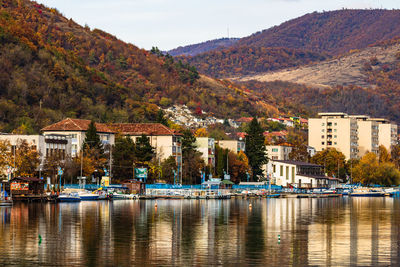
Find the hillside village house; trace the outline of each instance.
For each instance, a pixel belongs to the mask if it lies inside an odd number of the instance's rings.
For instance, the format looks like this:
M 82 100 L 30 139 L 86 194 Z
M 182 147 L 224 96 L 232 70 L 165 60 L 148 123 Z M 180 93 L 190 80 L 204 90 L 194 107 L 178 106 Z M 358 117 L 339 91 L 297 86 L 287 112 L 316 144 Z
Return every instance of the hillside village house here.
M 270 160 L 268 163 L 266 168 L 267 176 L 270 177 L 272 184 L 274 184 L 285 187 L 302 188 L 321 188 L 334 187 L 339 184 L 339 179 L 326 176 L 324 173 L 323 166 L 304 162 L 293 161 L 283 160 Z

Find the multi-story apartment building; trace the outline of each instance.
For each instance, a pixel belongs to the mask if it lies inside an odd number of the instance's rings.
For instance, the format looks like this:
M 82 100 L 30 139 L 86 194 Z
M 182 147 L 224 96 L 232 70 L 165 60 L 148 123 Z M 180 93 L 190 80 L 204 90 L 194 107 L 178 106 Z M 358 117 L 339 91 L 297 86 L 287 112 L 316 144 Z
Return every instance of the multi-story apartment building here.
M 308 134 L 309 146 L 314 147 L 318 152 L 329 148 L 335 148 L 341 151 L 345 155 L 347 159 L 353 159 L 358 157 L 358 127 L 356 118 L 350 117 L 345 113 L 319 113 L 320 118 L 309 118 L 309 130 Z
M 364 155 L 368 152 L 373 152 L 378 154 L 379 146 L 379 125 L 377 121 L 371 120 L 369 116 L 361 115 L 348 116 L 355 119 L 356 119 L 358 128 L 358 157 L 362 157 Z
M 365 115 L 354 115 L 350 116 L 345 113 L 319 113 L 320 118 L 313 118 L 309 119 L 309 145 L 314 147 L 318 151 L 330 148 L 335 148 L 340 151 L 349 159 L 360 158 L 367 152 L 371 152 L 378 153 L 379 146 L 384 145 L 390 151 L 392 145 L 397 144 L 397 126 L 384 119 L 375 119 Z
M 213 138 L 205 137 L 196 137 L 196 141 L 195 145 L 197 146 L 197 150 L 202 153 L 202 157 L 205 163 L 213 167 L 215 166 L 215 141 Z
M 375 120 L 379 125 L 379 145 L 382 145 L 390 151 L 392 146 L 397 145 L 398 143 L 398 126 L 385 119 L 379 118 L 375 118 L 370 120 Z
M 217 140 L 219 141 L 215 141 L 215 144 L 219 145 L 221 148 L 226 149 L 235 153 L 244 152 L 245 152 L 245 142 L 240 140 Z

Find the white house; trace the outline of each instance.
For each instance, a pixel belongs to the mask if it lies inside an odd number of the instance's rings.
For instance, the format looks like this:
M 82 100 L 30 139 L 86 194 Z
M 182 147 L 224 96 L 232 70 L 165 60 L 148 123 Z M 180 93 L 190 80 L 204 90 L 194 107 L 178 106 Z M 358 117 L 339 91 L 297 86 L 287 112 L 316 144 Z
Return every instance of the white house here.
M 338 184 L 339 179 L 326 176 L 323 170 L 323 166 L 304 162 L 293 161 L 283 160 L 270 160 L 267 165 L 266 171 L 267 175 L 271 179 L 273 184 L 279 185 L 284 187 L 303 188 L 311 188 L 332 187 Z

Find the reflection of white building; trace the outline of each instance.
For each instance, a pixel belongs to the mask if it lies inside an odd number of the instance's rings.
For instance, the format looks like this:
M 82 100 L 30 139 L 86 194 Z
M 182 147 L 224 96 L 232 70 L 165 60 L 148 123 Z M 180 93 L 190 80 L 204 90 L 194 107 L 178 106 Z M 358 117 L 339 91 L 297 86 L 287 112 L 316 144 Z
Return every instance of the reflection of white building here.
M 323 166 L 304 162 L 291 161 L 279 160 L 270 160 L 267 165 L 267 174 L 272 178 L 272 182 L 276 184 L 284 187 L 307 188 L 311 188 L 330 187 L 334 186 L 338 184 L 338 179 L 325 176 Z
M 211 166 L 215 166 L 215 142 L 213 138 L 205 137 L 196 137 L 196 141 L 195 145 L 197 146 L 197 150 L 202 153 L 202 157 L 205 163 Z

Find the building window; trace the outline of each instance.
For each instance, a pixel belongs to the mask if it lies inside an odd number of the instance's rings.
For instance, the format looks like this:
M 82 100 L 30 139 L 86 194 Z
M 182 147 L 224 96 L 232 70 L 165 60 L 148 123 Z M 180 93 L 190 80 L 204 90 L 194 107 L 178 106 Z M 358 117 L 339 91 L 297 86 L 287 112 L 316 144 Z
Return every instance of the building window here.
M 337 126 L 337 123 L 335 121 L 334 125 Z
M 292 183 L 295 183 L 295 167 L 292 167 Z
M 322 135 L 321 138 L 324 139 L 324 135 Z
M 337 132 L 337 129 L 334 129 L 334 132 Z
M 273 173 L 277 172 L 276 171 L 276 165 L 275 164 L 271 165 L 273 166 Z
M 273 147 L 272 152 L 278 152 L 278 148 L 274 148 Z
M 334 142 L 334 145 L 337 145 L 337 142 Z
M 337 135 L 334 135 L 334 138 L 337 138 Z
M 280 169 L 280 175 L 282 178 L 283 174 L 283 167 L 281 164 Z
M 325 126 L 325 123 L 322 123 L 322 126 Z
M 322 145 L 325 145 L 325 142 L 321 142 Z
M 325 132 L 325 129 L 322 129 L 322 132 Z
M 286 166 L 286 180 L 289 180 L 289 166 Z

